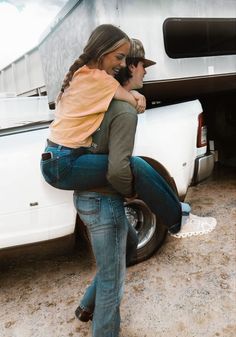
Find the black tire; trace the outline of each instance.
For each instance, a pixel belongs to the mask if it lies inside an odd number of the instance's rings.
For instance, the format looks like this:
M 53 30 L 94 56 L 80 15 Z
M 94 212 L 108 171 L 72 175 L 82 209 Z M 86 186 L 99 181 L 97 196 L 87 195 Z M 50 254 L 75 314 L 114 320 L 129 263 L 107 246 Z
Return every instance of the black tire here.
M 153 214 L 149 208 L 142 200 L 136 199 L 131 202 L 126 204 L 126 214 L 130 222 L 135 229 L 139 237 L 139 241 L 136 253 L 131 259 L 128 263 L 128 266 L 136 264 L 141 262 L 151 257 L 163 244 L 167 235 L 168 230 L 161 221 L 157 214 Z M 143 157 L 143 159 L 149 163 L 162 177 L 169 185 L 177 196 L 178 192 L 174 181 L 165 168 L 161 164 L 156 162 L 149 158 Z
M 141 262 L 147 259 L 153 255 L 162 245 L 166 237 L 167 233 L 167 228 L 163 226 L 163 225 L 156 215 L 154 215 L 146 204 L 141 200 L 137 199 L 125 205 L 126 213 L 128 219 L 131 224 L 135 229 L 139 239 L 137 250 L 128 263 L 128 266 L 136 264 Z

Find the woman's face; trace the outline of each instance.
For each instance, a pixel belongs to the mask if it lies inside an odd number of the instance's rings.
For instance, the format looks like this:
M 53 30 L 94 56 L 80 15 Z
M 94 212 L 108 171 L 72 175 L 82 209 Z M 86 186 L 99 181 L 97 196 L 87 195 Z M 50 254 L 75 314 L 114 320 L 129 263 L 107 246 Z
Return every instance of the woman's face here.
M 104 70 L 110 75 L 114 77 L 120 70 L 120 69 L 125 67 L 126 65 L 126 58 L 129 52 L 130 47 L 130 43 L 126 42 L 121 46 L 114 51 L 107 54 L 102 57 L 99 64 L 99 69 Z

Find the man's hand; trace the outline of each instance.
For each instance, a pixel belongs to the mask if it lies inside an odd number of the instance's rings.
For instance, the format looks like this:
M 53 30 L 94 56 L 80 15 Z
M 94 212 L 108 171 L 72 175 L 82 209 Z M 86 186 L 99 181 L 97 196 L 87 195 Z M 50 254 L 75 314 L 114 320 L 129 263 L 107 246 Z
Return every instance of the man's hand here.
M 143 113 L 145 111 L 146 107 L 146 100 L 145 96 L 144 96 L 135 90 L 131 90 L 130 92 L 134 97 L 137 103 L 136 108 L 137 112 L 139 113 Z

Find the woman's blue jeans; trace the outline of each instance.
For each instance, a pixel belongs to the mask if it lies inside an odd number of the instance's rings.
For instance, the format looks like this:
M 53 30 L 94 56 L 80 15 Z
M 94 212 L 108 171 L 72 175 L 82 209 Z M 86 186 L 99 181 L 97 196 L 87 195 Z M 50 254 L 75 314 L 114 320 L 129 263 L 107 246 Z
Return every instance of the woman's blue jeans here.
M 123 293 L 126 267 L 126 243 L 129 224 L 126 217 L 124 209 L 123 198 L 118 195 L 104 195 L 94 192 L 76 192 L 74 196 L 74 203 L 81 219 L 87 227 L 90 233 L 92 246 L 96 261 L 97 272 L 92 284 L 88 287 L 80 305 L 84 309 L 93 313 L 93 319 L 92 323 L 93 337 L 116 337 L 119 335 L 120 321 L 120 304 Z
M 53 186 L 60 189 L 84 191 L 99 187 L 107 186 L 109 184 L 106 177 L 108 166 L 108 155 L 100 154 L 86 154 L 79 156 L 76 154 L 76 150 L 70 149 L 62 146 L 54 147 L 47 146 L 45 152 L 52 152 L 52 158 L 41 162 L 41 168 L 43 176 L 48 183 Z M 169 229 L 174 226 L 180 227 L 181 221 L 181 207 L 178 198 L 166 182 L 153 167 L 139 157 L 131 157 L 130 161 L 134 178 L 134 188 L 138 195 L 161 220 L 165 226 Z

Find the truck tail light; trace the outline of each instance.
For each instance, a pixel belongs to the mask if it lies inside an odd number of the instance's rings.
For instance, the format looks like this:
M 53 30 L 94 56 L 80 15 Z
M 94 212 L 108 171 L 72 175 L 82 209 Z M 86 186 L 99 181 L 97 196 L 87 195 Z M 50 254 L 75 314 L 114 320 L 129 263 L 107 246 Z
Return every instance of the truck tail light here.
M 207 145 L 207 127 L 204 120 L 204 116 L 203 113 L 200 113 L 198 117 L 198 126 L 197 143 L 197 147 L 203 147 Z

